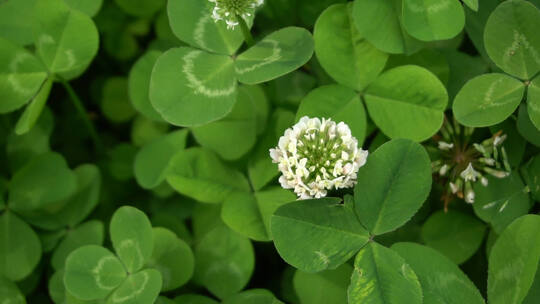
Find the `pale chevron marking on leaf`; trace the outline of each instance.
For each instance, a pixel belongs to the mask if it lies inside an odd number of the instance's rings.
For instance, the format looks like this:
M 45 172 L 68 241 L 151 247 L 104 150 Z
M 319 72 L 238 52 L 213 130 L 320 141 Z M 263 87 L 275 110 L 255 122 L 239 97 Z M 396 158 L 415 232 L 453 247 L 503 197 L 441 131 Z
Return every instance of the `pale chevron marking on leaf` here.
M 117 285 L 112 286 L 108 286 L 104 284 L 101 280 L 101 271 L 103 270 L 104 266 L 107 262 L 112 261 L 116 262 L 116 261 L 115 257 L 111 256 L 105 256 L 99 260 L 96 266 L 92 269 L 91 273 L 93 274 L 96 284 L 99 288 L 107 290 L 111 290 L 115 288 L 116 286 Z
M 29 94 L 33 93 L 32 88 L 25 87 L 23 83 L 19 80 L 15 74 L 18 73 L 19 67 L 26 59 L 31 59 L 33 58 L 30 54 L 26 53 L 17 53 L 13 60 L 9 63 L 9 69 L 11 73 L 9 74 L 7 79 L 10 84 L 13 88 L 13 90 L 19 93 L 24 94 Z
M 540 64 L 540 57 L 537 50 L 530 44 L 525 35 L 522 34 L 516 30 L 513 31 L 513 41 L 511 45 L 506 49 L 503 55 L 503 63 L 507 68 L 512 58 L 515 54 L 521 47 L 524 53 L 527 49 L 535 61 L 535 62 Z
M 489 203 L 483 206 L 482 209 L 488 209 L 493 207 L 498 203 L 495 201 L 490 203 Z
M 205 43 L 204 41 L 205 27 L 206 25 L 211 19 L 210 15 L 206 14 L 200 18 L 195 27 L 193 35 L 194 37 L 195 42 L 202 48 L 207 48 Z
M 503 211 L 505 209 L 509 202 L 509 200 L 506 200 L 499 209 L 498 211 L 499 213 Z
M 272 49 L 272 54 L 269 56 L 265 58 L 260 62 L 253 65 L 249 67 L 241 68 L 236 67 L 235 69 L 238 74 L 244 74 L 244 73 L 253 71 L 263 66 L 270 64 L 279 60 L 282 58 L 281 53 L 282 50 L 279 46 L 279 42 L 274 40 L 268 39 L 261 41 L 261 43 L 267 43 L 271 45 Z
M 131 294 L 124 296 L 119 296 L 117 291 L 114 293 L 112 297 L 113 303 L 122 303 L 126 301 L 134 298 L 143 292 L 149 280 L 149 275 L 145 272 L 141 272 L 136 275 L 138 276 L 142 276 L 143 280 L 141 284 L 137 284 L 141 286 L 140 287 L 139 289 L 135 290 Z M 135 287 L 135 285 L 131 283 L 131 287 Z
M 230 86 L 224 89 L 214 89 L 206 87 L 203 81 L 199 80 L 194 73 L 194 60 L 200 56 L 203 52 L 198 50 L 194 50 L 186 54 L 183 58 L 184 64 L 182 70 L 186 77 L 189 83 L 188 86 L 193 89 L 195 94 L 200 94 L 204 95 L 208 97 L 214 97 L 227 96 L 231 95 L 235 92 L 236 88 L 236 82 L 233 78 Z
M 329 265 L 330 261 L 328 256 L 322 252 L 320 251 L 314 251 L 318 258 L 325 266 L 326 268 Z
M 429 13 L 435 13 L 439 12 L 444 9 L 448 8 L 450 5 L 450 1 L 448 0 L 441 0 L 437 3 L 435 3 L 426 7 L 425 5 L 420 5 L 411 1 L 407 1 L 407 5 L 412 12 L 418 13 L 422 13 L 427 11 Z
M 132 264 L 142 264 L 144 260 L 144 258 L 140 248 L 138 242 L 132 239 L 126 239 L 121 242 L 120 242 L 119 246 L 117 250 L 119 255 L 121 251 L 122 252 L 126 252 L 126 250 L 128 254 L 134 250 L 136 254 L 134 257 L 134 260 Z

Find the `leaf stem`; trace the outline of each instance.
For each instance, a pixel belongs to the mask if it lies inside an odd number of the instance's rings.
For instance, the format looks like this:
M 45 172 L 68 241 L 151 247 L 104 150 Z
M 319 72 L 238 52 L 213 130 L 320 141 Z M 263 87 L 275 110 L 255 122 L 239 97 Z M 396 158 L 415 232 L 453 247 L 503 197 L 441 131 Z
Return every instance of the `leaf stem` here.
M 246 21 L 241 16 L 237 15 L 236 16 L 236 17 L 238 21 L 245 41 L 248 46 L 248 47 L 252 47 L 255 43 L 254 42 L 253 36 L 251 34 L 250 30 L 247 25 Z
M 71 100 L 79 115 L 88 129 L 88 132 L 95 146 L 97 151 L 100 152 L 104 151 L 104 147 L 98 134 L 94 126 L 90 120 L 88 116 L 87 112 L 81 100 L 71 86 L 67 81 L 63 79 L 59 79 L 62 84 L 65 88 Z

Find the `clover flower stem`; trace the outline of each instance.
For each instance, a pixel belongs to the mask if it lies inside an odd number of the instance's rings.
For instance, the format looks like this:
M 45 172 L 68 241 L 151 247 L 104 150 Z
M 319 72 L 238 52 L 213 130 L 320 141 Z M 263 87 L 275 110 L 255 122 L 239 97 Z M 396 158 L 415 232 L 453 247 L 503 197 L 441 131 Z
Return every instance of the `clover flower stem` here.
M 253 37 L 243 17 L 237 15 L 236 17 L 238 21 L 245 41 L 248 46 L 248 47 L 252 47 L 255 44 L 254 41 Z
M 72 102 L 88 130 L 88 132 L 99 154 L 104 151 L 104 147 L 102 143 L 94 126 L 88 117 L 87 112 L 81 100 L 71 86 L 67 81 L 63 79 L 59 79 L 62 84 L 66 90 Z

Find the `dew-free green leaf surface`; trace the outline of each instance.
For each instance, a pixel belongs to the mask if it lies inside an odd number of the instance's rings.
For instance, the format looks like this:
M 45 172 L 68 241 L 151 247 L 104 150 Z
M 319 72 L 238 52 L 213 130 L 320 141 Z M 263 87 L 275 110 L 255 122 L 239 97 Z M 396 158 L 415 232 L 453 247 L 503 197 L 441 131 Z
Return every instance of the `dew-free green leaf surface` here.
M 236 293 L 243 289 L 248 282 L 253 272 L 255 259 L 252 245 L 248 238 L 244 237 L 221 224 L 207 233 L 200 241 L 195 248 L 194 252 L 196 265 L 195 270 L 195 280 L 203 285 L 213 294 L 219 298 L 223 299 Z
M 17 212 L 22 213 L 30 212 L 51 206 L 66 199 L 76 191 L 77 185 L 77 179 L 75 174 L 68 167 L 66 161 L 60 154 L 53 152 L 47 152 L 34 158 L 23 167 L 16 172 L 9 185 L 9 202 L 10 208 Z M 54 175 L 54 178 L 50 178 Z
M 195 47 L 215 53 L 233 55 L 243 42 L 243 37 L 239 25 L 233 30 L 227 29 L 226 22 L 215 22 L 211 16 L 214 5 L 214 3 L 207 1 L 180 0 L 176 1 L 168 1 L 167 9 L 171 28 L 174 34 L 181 40 Z
M 78 10 L 72 9 L 62 0 L 44 0 L 36 2 L 35 9 L 37 25 L 34 40 L 37 54 L 47 67 L 50 72 L 61 76 L 66 79 L 72 79 L 80 75 L 89 65 L 97 53 L 99 45 L 99 40 L 97 28 L 91 18 L 87 15 Z
M 132 273 L 142 268 L 152 254 L 153 248 L 153 237 L 152 226 L 148 218 L 145 213 L 133 207 L 125 206 L 120 208 L 113 214 L 110 225 L 110 234 L 112 243 L 116 253 L 128 271 Z
M 167 0 L 115 0 L 115 2 L 122 10 L 131 15 L 139 17 L 147 17 L 151 16 L 160 10 L 165 4 Z
M 63 1 L 72 8 L 80 11 L 86 14 L 91 17 L 95 16 L 98 13 L 102 6 L 103 2 L 103 0 L 65 0 Z
M 0 98 L 2 101 L 0 104 L 0 113 L 7 113 L 16 110 L 29 102 L 40 89 L 47 77 L 47 72 L 45 67 L 35 56 L 25 49 L 7 40 L 0 38 Z
M 124 77 L 112 77 L 105 80 L 103 87 L 101 105 L 102 112 L 107 119 L 115 123 L 121 123 L 129 121 L 136 113 L 129 100 L 128 91 L 128 80 Z
M 147 266 L 157 269 L 161 274 L 163 281 L 162 291 L 166 291 L 175 289 L 183 285 L 192 277 L 194 270 L 194 258 L 192 250 L 184 241 L 180 239 L 171 231 L 164 228 L 158 227 L 153 229 L 153 235 L 154 243 L 152 255 L 148 261 Z
M 540 131 L 540 77 L 537 76 L 534 80 L 533 79 L 528 87 L 527 94 L 527 110 L 530 119 L 538 131 Z
M 317 58 L 327 73 L 339 83 L 357 90 L 363 90 L 369 83 L 373 81 L 384 68 L 388 55 L 377 49 L 372 45 L 359 33 L 354 24 L 352 18 L 352 3 L 347 4 L 337 4 L 330 7 L 323 12 L 318 19 L 314 29 L 315 51 Z
M 422 290 L 416 274 L 401 256 L 394 251 L 374 242 L 369 242 L 358 254 L 355 259 L 354 266 L 354 270 L 348 290 L 348 295 L 349 303 L 359 303 L 396 304 L 403 303 L 405 299 L 408 304 L 418 304 L 422 303 Z
M 5 1 L 0 4 L 0 37 L 7 39 L 17 44 L 22 46 L 30 44 L 33 42 L 33 35 L 35 23 L 33 21 L 34 13 L 33 9 L 37 0 L 18 0 L 16 1 Z
M 168 168 L 171 160 L 176 153 L 184 149 L 186 143 L 188 131 L 184 129 L 171 132 L 158 138 L 143 146 L 137 153 L 134 164 L 134 171 L 135 177 L 139 185 L 146 189 L 151 189 L 156 187 L 164 181 L 166 177 Z
M 489 184 L 485 187 L 478 183 L 474 184 L 474 189 L 476 196 L 473 206 L 476 215 L 481 219 L 491 224 L 492 228 L 499 234 L 515 219 L 527 213 L 530 208 L 529 196 L 525 190 L 525 186 L 517 172 L 512 172 L 510 176 L 502 179 L 490 176 L 487 176 Z
M 329 85 L 318 87 L 307 94 L 302 100 L 296 114 L 296 121 L 305 116 L 312 118 L 316 117 L 323 118 L 329 118 L 336 122 L 344 122 L 350 127 L 352 135 L 358 140 L 359 147 L 361 146 L 366 135 L 367 121 L 366 114 L 360 98 L 357 92 L 347 87 L 340 85 Z
M 517 128 L 520 135 L 524 138 L 530 143 L 540 148 L 540 129 L 537 129 L 535 125 L 531 122 L 530 117 L 528 113 L 528 109 L 527 105 L 523 104 L 519 107 L 517 123 Z
M 82 300 L 96 300 L 105 298 L 124 281 L 127 275 L 126 271 L 120 260 L 109 250 L 97 245 L 88 245 L 79 248 L 74 251 L 67 257 L 66 261 L 64 277 L 64 284 L 67 291 L 76 297 Z
M 280 301 L 268 290 L 262 289 L 250 289 L 237 294 L 233 296 L 229 297 L 222 302 L 224 304 L 284 304 Z
M 510 0 L 502 3 L 493 11 L 487 21 L 484 33 L 484 41 L 486 50 L 489 56 L 496 64 L 500 68 L 504 71 L 514 76 L 524 79 L 530 79 L 540 71 L 540 37 L 537 32 L 540 27 L 540 10 L 528 1 L 520 0 Z
M 0 299 L 2 299 L 4 303 L 11 304 L 26 304 L 26 301 L 23 295 L 15 284 L 9 280 L 3 277 L 0 277 Z
M 262 191 L 254 193 L 242 192 L 238 192 L 231 195 L 224 201 L 221 213 L 222 220 L 232 229 L 239 233 L 257 241 L 268 241 L 272 239 L 270 229 L 270 219 L 275 210 L 282 205 L 296 200 L 296 195 L 291 191 L 276 187 L 272 187 Z
M 403 225 L 415 214 L 425 201 L 431 189 L 431 164 L 427 153 L 421 145 L 406 139 L 398 139 L 386 143 L 381 146 L 372 154 L 368 156 L 366 165 L 360 168 L 358 172 L 357 184 L 354 191 L 355 211 L 363 225 L 373 234 L 377 235 L 392 231 Z
M 289 264 L 301 270 L 308 272 L 314 272 L 336 268 L 347 261 L 367 243 L 369 237 L 368 232 L 364 229 L 351 209 L 340 203 L 340 198 L 322 198 L 294 202 L 281 206 L 272 216 L 270 226 L 276 249 L 284 260 Z
M 364 97 L 370 116 L 383 133 L 391 138 L 406 138 L 418 141 L 426 140 L 437 132 L 442 125 L 444 113 L 448 100 L 446 89 L 439 79 L 425 68 L 411 65 L 397 67 L 382 74 L 366 89 Z
M 423 298 L 423 303 L 428 304 L 442 303 L 453 304 L 465 303 L 476 304 L 484 304 L 485 302 L 480 293 L 471 280 L 451 261 L 440 253 L 435 250 L 425 246 L 413 243 L 396 243 L 390 248 L 399 254 L 410 266 L 415 273 L 419 280 L 422 288 Z
M 155 50 L 150 50 L 138 59 L 134 64 L 130 71 L 128 81 L 129 98 L 134 108 L 141 114 L 150 119 L 157 121 L 163 121 L 160 115 L 153 107 L 149 98 L 149 90 L 152 70 L 155 63 L 162 53 L 162 52 Z
M 234 160 L 240 158 L 252 148 L 256 141 L 256 133 L 257 129 L 256 125 L 255 106 L 249 93 L 249 88 L 241 85 L 238 89 L 237 100 L 232 110 L 227 116 L 220 120 L 203 125 L 191 128 L 195 138 L 202 146 L 212 150 L 226 160 Z
M 426 221 L 422 227 L 422 237 L 425 243 L 430 247 L 434 248 L 457 264 L 461 264 L 470 258 L 479 248 L 484 238 L 486 227 L 481 221 L 467 214 L 453 210 L 449 210 L 445 212 L 441 210 L 431 215 Z
M 464 27 L 465 23 L 465 16 L 463 8 L 459 0 L 403 0 L 403 24 L 408 33 L 412 36 L 422 41 L 445 40 L 450 39 L 459 34 Z
M 202 148 L 194 147 L 179 152 L 172 158 L 166 179 L 173 188 L 180 193 L 205 203 L 219 203 L 226 199 L 232 193 L 238 191 L 249 191 L 250 189 L 248 181 L 242 173 L 226 165 L 213 153 Z
M 154 269 L 146 269 L 129 275 L 124 281 L 110 296 L 107 301 L 107 304 L 133 304 L 154 303 L 160 292 L 162 284 L 162 280 L 160 272 Z
M 495 243 L 489 257 L 488 280 L 488 300 L 490 304 L 521 304 L 533 282 L 538 267 L 540 256 L 540 234 L 537 233 L 540 229 L 540 216 L 536 215 L 526 215 L 517 219 L 513 222 L 504 230 Z
M 411 54 L 417 51 L 422 47 L 423 43 L 409 35 L 404 29 L 402 21 L 402 0 L 381 0 L 377 1 L 367 0 L 355 0 L 352 14 L 354 23 L 359 33 L 377 48 L 384 52 L 394 54 Z
M 234 68 L 234 62 L 229 56 L 213 54 L 191 48 L 183 47 L 179 48 L 173 48 L 164 53 L 158 58 L 153 70 L 150 82 L 150 100 L 155 110 L 169 123 L 179 126 L 192 126 L 201 125 L 225 117 L 232 109 L 236 101 L 237 91 L 237 83 Z M 182 1 L 172 1 L 169 3 L 176 3 Z M 189 1 L 194 3 L 199 1 Z
M 300 270 L 296 270 L 294 274 L 293 281 L 294 290 L 299 298 L 300 304 L 340 304 L 347 303 L 347 286 L 349 285 L 351 276 L 353 269 L 349 264 L 344 264 L 333 270 L 327 270 L 316 273 L 312 273 L 304 272 Z
M 41 257 L 42 252 L 41 243 L 37 235 L 30 226 L 11 211 L 7 211 L 0 215 L 0 275 L 12 281 L 19 281 L 30 275 L 37 265 Z
M 483 127 L 493 125 L 501 122 L 513 113 L 519 104 L 524 93 L 525 87 L 523 83 L 505 74 L 492 73 L 478 76 L 467 82 L 457 94 L 453 104 L 453 112 L 456 118 L 461 124 L 473 127 Z
M 180 304 L 219 304 L 218 302 L 208 297 L 202 295 L 192 294 L 184 294 L 174 298 L 175 303 Z
M 78 226 L 71 230 L 68 230 L 63 240 L 58 244 L 51 257 L 51 264 L 56 271 L 60 270 L 64 268 L 66 258 L 68 257 L 70 253 L 80 247 L 87 245 L 102 245 L 105 236 L 103 223 L 97 220 L 92 220 Z
M 39 91 L 33 98 L 20 117 L 15 127 L 15 133 L 18 135 L 22 135 L 28 133 L 32 127 L 36 124 L 44 108 L 50 93 L 52 87 L 53 81 L 50 77 L 42 85 Z

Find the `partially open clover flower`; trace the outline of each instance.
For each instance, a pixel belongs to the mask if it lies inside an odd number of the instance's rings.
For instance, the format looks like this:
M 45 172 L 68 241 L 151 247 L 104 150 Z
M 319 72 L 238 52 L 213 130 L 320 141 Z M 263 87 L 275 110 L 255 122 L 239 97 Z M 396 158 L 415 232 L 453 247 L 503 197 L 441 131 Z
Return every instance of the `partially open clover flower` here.
M 436 135 L 437 148 L 440 155 L 440 159 L 433 161 L 432 166 L 433 172 L 438 175 L 445 185 L 445 193 L 442 195 L 446 210 L 452 196 L 456 196 L 463 199 L 468 203 L 474 203 L 475 199 L 475 194 L 473 188 L 473 184 L 479 181 L 484 186 L 488 186 L 488 179 L 484 176 L 488 174 L 498 178 L 504 178 L 510 174 L 510 167 L 505 149 L 501 146 L 507 136 L 499 132 L 480 143 L 470 143 L 471 138 L 474 128 L 462 127 L 454 120 L 452 124 L 446 120 L 440 131 L 440 135 Z
M 304 115 L 293 127 L 286 130 L 284 135 L 280 139 L 277 147 L 270 150 L 270 155 L 274 163 L 277 163 L 282 174 L 279 179 L 281 186 L 286 189 L 293 189 L 300 199 L 319 198 L 326 196 L 327 190 L 352 187 L 356 182 L 358 169 L 366 163 L 368 152 L 359 148 L 357 139 L 352 136 L 350 128 L 343 122 L 337 123 L 329 119 L 310 118 Z
M 208 0 L 215 4 L 212 14 L 212 18 L 217 22 L 221 20 L 225 21 L 228 29 L 232 29 L 239 24 L 238 18 L 244 18 L 244 20 L 254 14 L 255 9 L 263 4 L 265 0 Z

